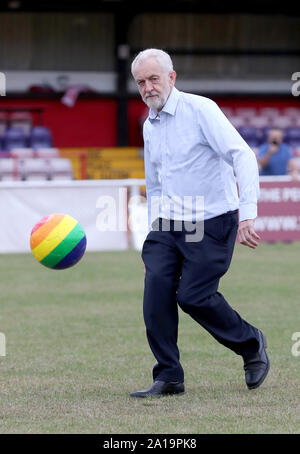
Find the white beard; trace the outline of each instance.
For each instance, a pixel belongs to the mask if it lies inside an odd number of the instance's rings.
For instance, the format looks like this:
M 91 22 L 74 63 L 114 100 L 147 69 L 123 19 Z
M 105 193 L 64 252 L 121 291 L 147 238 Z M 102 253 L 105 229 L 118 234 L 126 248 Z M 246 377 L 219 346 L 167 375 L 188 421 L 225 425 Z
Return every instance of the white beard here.
M 147 94 L 143 99 L 143 100 L 147 105 L 150 108 L 157 111 L 161 110 L 162 108 L 165 104 L 168 98 L 169 94 L 169 89 L 167 89 L 160 95 L 156 94 L 156 92 L 152 92 L 150 93 L 157 96 L 151 97 L 147 97 Z

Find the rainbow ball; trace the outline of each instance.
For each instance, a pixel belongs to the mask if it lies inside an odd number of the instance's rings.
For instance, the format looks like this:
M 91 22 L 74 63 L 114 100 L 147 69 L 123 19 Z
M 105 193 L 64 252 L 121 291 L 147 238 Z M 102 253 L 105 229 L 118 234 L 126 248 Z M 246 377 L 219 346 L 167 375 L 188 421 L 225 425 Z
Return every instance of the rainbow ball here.
M 55 213 L 41 219 L 34 227 L 31 232 L 30 245 L 32 252 L 38 262 L 49 268 L 56 269 L 65 269 L 74 266 L 82 257 L 86 248 L 86 236 L 82 227 L 77 220 L 70 216 L 65 214 L 59 214 Z

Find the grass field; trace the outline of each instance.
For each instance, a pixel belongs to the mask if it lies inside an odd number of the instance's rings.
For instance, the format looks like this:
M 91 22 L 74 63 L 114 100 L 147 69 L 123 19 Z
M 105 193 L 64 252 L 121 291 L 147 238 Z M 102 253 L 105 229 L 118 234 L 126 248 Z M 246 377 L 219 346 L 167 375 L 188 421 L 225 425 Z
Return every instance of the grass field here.
M 147 343 L 142 315 L 143 274 L 139 251 L 87 253 L 79 264 L 70 270 L 54 271 L 39 265 L 31 255 L 2 255 L 0 262 L 0 331 L 6 334 L 7 355 L 0 358 L 0 433 L 88 433 L 125 434 L 154 433 L 158 434 L 235 433 L 300 433 L 300 358 L 291 355 L 292 333 L 300 331 L 300 282 L 299 278 L 300 244 L 260 245 L 256 251 L 237 245 L 230 270 L 222 281 L 220 289 L 230 303 L 245 319 L 263 330 L 266 334 L 271 367 L 268 377 L 259 389 L 249 391 L 245 385 L 242 359 L 215 341 L 211 336 L 180 310 L 179 346 L 185 374 L 186 394 L 179 397 L 169 396 L 158 399 L 133 399 L 128 396 L 131 391 L 147 387 L 152 383 L 152 367 L 155 361 Z

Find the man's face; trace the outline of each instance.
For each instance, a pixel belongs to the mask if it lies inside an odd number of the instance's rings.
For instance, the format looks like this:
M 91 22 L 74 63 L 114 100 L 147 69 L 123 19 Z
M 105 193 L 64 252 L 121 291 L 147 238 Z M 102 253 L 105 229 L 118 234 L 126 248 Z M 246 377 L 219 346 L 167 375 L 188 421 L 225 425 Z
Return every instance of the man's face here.
M 134 70 L 134 78 L 137 83 L 140 94 L 143 100 L 149 108 L 160 111 L 166 102 L 173 86 L 174 86 L 176 78 L 176 72 L 172 70 L 169 74 L 164 71 L 155 57 L 149 57 L 149 58 L 137 64 Z
M 281 130 L 273 129 L 269 131 L 269 143 L 271 143 L 275 142 L 279 144 L 282 142 L 283 138 L 283 132 Z

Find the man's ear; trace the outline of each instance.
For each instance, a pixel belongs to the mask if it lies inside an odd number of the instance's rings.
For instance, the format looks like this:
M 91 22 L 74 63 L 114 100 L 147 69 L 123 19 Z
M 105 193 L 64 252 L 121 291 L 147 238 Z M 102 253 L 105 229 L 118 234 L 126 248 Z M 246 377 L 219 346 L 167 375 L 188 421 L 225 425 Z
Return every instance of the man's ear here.
M 173 87 L 174 83 L 175 85 L 176 79 L 176 75 L 177 75 L 175 70 L 174 70 L 170 72 L 169 75 L 169 80 Z

